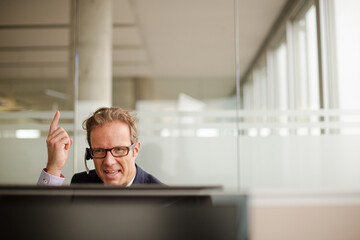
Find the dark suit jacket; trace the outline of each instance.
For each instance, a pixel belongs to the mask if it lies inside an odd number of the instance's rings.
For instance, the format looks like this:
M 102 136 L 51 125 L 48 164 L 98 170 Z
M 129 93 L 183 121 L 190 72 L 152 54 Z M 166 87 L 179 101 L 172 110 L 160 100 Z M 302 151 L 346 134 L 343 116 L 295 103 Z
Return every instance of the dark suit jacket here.
M 71 184 L 90 183 L 90 184 L 95 183 L 103 183 L 101 179 L 97 175 L 95 170 L 91 170 L 88 175 L 85 171 L 74 175 L 71 180 Z M 136 175 L 133 184 L 162 184 L 159 180 L 150 174 L 149 174 L 140 168 L 140 167 L 135 164 L 136 168 Z

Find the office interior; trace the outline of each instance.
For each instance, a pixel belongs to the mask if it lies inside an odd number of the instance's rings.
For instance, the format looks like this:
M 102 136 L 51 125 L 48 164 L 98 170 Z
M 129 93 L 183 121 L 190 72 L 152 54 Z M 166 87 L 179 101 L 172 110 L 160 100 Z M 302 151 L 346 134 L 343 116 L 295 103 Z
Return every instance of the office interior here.
M 137 162 L 141 167 L 170 186 L 221 186 L 225 193 L 248 195 L 248 231 L 250 239 L 360 239 L 360 146 L 359 51 L 360 33 L 358 29 L 360 2 L 356 0 L 93 0 L 0 0 L 0 153 L 0 184 L 6 186 L 33 186 L 47 162 L 46 140 L 50 123 L 57 109 L 62 113 L 60 123 L 75 141 L 63 173 L 67 187 L 73 174 L 85 170 L 83 156 L 87 146 L 85 133 L 81 126 L 83 120 L 100 106 L 119 106 L 132 111 L 137 116 L 141 146 Z

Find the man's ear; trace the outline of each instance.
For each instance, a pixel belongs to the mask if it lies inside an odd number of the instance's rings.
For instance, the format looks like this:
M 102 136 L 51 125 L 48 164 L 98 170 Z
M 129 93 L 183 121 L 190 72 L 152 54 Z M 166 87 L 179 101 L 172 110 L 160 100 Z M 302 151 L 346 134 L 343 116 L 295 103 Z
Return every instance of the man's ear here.
M 137 157 L 138 154 L 140 149 L 140 142 L 137 142 L 134 147 L 133 150 L 133 156 L 136 157 Z

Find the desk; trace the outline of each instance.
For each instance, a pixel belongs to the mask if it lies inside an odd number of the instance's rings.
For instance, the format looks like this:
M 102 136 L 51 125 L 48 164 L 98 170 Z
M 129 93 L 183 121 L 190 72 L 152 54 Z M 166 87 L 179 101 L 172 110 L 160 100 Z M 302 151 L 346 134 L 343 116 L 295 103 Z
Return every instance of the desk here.
M 53 187 L 0 187 L 1 212 L 5 225 L 2 226 L 3 232 L 13 239 L 62 239 L 148 239 L 152 240 L 171 239 L 204 239 L 209 240 L 214 239 L 240 239 L 246 237 L 246 195 L 236 194 L 227 194 L 217 187 L 162 187 L 147 185 L 125 188 L 81 185 L 83 186 Z

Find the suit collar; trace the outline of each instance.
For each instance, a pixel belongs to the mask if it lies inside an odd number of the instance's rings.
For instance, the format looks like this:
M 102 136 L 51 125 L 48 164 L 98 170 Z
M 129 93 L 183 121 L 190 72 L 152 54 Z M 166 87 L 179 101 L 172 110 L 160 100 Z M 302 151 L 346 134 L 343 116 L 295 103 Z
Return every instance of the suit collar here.
M 136 174 L 132 184 L 144 183 L 144 177 L 145 179 L 144 172 L 139 166 L 136 165 L 138 164 L 135 164 L 136 170 Z

